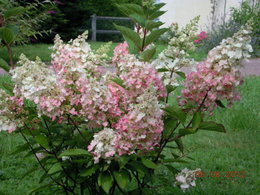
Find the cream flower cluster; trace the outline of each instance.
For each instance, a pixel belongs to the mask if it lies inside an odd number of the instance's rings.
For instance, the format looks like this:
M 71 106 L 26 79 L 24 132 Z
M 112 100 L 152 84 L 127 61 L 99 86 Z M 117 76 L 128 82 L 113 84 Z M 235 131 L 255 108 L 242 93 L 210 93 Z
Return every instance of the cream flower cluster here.
M 10 133 L 14 131 L 18 127 L 22 125 L 22 120 L 19 119 L 18 115 L 22 113 L 23 112 L 22 107 L 23 103 L 23 99 L 8 95 L 4 90 L 0 89 L 0 131 L 7 131 Z
M 196 172 L 199 171 L 200 171 L 200 169 L 192 170 L 190 170 L 186 168 L 184 168 L 181 172 L 177 174 L 175 179 L 176 179 L 175 185 L 181 188 L 184 192 L 190 188 L 191 187 L 195 187 L 196 185 L 196 181 L 195 183 L 196 177 Z
M 94 154 L 94 159 L 95 163 L 98 163 L 100 159 L 106 159 L 109 164 L 109 158 L 113 157 L 115 155 L 116 151 L 115 145 L 116 133 L 113 129 L 108 128 L 104 128 L 104 129 L 95 134 L 93 139 L 88 147 L 88 150 Z
M 168 47 L 160 53 L 158 59 L 156 59 L 153 63 L 154 66 L 158 69 L 167 69 L 161 73 L 164 80 L 165 84 L 168 84 L 179 85 L 179 84 L 176 79 L 176 75 L 172 74 L 173 73 L 180 70 L 181 67 L 194 65 L 193 64 L 195 63 L 193 59 L 188 58 L 189 56 L 188 51 L 191 51 L 195 49 L 195 46 L 194 41 L 197 35 L 199 17 L 195 17 L 195 18 L 191 20 L 189 24 L 186 25 L 183 29 L 179 29 L 178 24 L 174 23 L 172 25 L 170 29 L 170 30 L 174 32 L 173 35 L 175 36 L 171 37 Z
M 35 103 L 38 107 L 39 115 L 44 114 L 53 118 L 60 116 L 63 112 L 59 108 L 65 99 L 62 95 L 58 87 L 57 83 L 57 79 L 54 71 L 46 65 L 38 58 L 34 61 L 31 61 L 22 54 L 18 63 L 22 65 L 18 67 L 11 71 L 12 79 L 15 83 L 14 93 L 18 97 L 22 97 L 31 101 Z
M 252 48 L 250 44 L 251 39 L 250 37 L 251 27 L 247 25 L 236 33 L 230 38 L 223 40 L 220 45 L 214 48 L 210 51 L 206 60 L 202 62 L 197 65 L 197 71 L 189 73 L 185 82 L 185 89 L 181 91 L 183 96 L 179 104 L 184 105 L 190 102 L 196 105 L 197 104 L 204 104 L 203 109 L 204 108 L 211 111 L 217 106 L 216 101 L 219 100 L 227 100 L 230 106 L 235 101 L 240 99 L 240 95 L 236 88 L 239 85 L 243 83 L 243 79 L 239 70 L 240 62 L 241 59 L 250 57 L 250 52 L 252 52 Z M 204 103 L 203 100 L 206 96 Z
M 223 40 L 222 41 L 219 46 L 218 46 L 214 48 L 209 52 L 207 62 L 208 60 L 209 64 L 208 68 L 214 69 L 215 70 L 219 72 L 224 71 L 229 72 L 234 68 L 240 65 L 239 61 L 242 59 L 246 59 L 250 57 L 250 53 L 254 51 L 253 50 L 251 44 L 250 45 L 251 39 L 250 35 L 251 33 L 251 25 L 247 25 L 243 27 L 236 33 L 233 36 Z

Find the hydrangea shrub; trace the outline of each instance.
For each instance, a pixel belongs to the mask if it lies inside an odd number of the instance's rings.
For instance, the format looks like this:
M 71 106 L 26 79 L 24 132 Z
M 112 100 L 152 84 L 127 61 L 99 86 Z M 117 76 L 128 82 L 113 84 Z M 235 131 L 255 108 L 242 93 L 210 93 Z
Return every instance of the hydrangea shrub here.
M 157 187 L 155 179 L 165 181 L 158 173 L 161 167 L 169 170 L 173 176 L 172 187 L 176 186 L 186 190 L 195 185 L 195 170 L 184 169 L 180 170 L 174 167 L 174 162 L 179 162 L 185 157 L 183 148 L 182 137 L 204 130 L 225 132 L 224 126 L 213 121 L 204 121 L 205 116 L 212 114 L 217 106 L 223 107 L 226 102 L 230 106 L 241 97 L 236 88 L 243 80 L 238 68 L 241 59 L 250 57 L 252 50 L 250 43 L 250 25 L 245 26 L 232 37 L 222 41 L 220 45 L 210 51 L 207 58 L 203 62 L 199 62 L 195 71 L 186 75 L 180 70 L 184 66 L 191 67 L 196 62 L 188 57 L 188 52 L 194 49 L 196 36 L 198 17 L 181 30 L 176 30 L 176 35 L 172 37 L 167 48 L 155 59 L 156 47 L 153 43 L 168 29 L 158 29 L 163 23 L 153 20 L 164 13 L 159 10 L 164 4 L 151 4 L 146 2 L 142 7 L 134 4 L 118 5 L 136 24 L 136 31 L 122 26 L 117 26 L 127 41 L 115 47 L 112 59 L 107 55 L 110 43 L 94 51 L 86 41 L 88 33 L 84 33 L 68 43 L 64 43 L 58 35 L 55 38 L 51 66 L 48 66 L 39 59 L 32 61 L 21 55 L 18 68 L 11 70 L 13 83 L 0 92 L 0 130 L 12 133 L 20 133 L 25 140 L 25 144 L 17 148 L 21 151 L 27 151 L 34 156 L 44 172 L 40 180 L 44 185 L 32 191 L 33 193 L 51 185 L 53 190 L 62 191 L 68 194 L 152 194 Z M 169 103 L 169 98 L 177 87 L 183 87 L 181 94 L 177 99 L 175 104 Z

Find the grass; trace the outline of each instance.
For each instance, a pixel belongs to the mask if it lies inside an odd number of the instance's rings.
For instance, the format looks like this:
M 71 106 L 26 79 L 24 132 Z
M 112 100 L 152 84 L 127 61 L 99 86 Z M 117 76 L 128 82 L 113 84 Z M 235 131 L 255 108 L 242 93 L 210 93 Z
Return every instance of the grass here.
M 51 51 L 50 47 L 53 45 L 47 44 L 35 44 L 31 45 L 13 46 L 13 51 L 14 61 L 18 60 L 21 53 L 24 53 L 29 59 L 34 60 L 38 55 L 43 61 L 47 62 L 51 60 L 50 53 L 51 55 Z M 198 61 L 202 60 L 205 56 L 205 52 L 201 51 L 191 52 L 191 57 Z M 1 47 L 3 48 L 0 48 L 0 58 L 2 58 L 8 61 L 8 54 L 6 48 Z M 89 42 L 91 46 L 91 48 L 95 50 L 104 44 L 106 43 L 104 42 Z M 113 49 L 116 47 L 118 43 L 113 42 L 111 48 L 109 52 L 109 56 L 113 56 Z M 157 45 L 157 55 L 164 49 L 167 47 L 164 45 Z
M 218 171 L 223 176 L 225 176 L 227 171 L 246 171 L 245 178 L 236 177 L 205 177 L 197 179 L 197 187 L 185 193 L 189 195 L 255 195 L 259 194 L 259 149 L 260 137 L 259 133 L 260 127 L 260 102 L 260 77 L 247 77 L 244 85 L 240 89 L 242 96 L 242 100 L 234 105 L 231 109 L 218 109 L 212 118 L 218 122 L 223 123 L 227 129 L 227 133 L 207 132 L 201 131 L 194 135 L 186 136 L 183 140 L 184 144 L 187 148 L 185 153 L 195 159 L 195 161 L 190 160 L 189 164 L 176 164 L 177 167 L 187 167 L 191 169 L 200 168 L 208 176 L 212 172 Z M 16 134 L 9 134 L 5 132 L 0 132 L 0 194 L 11 195 L 22 195 L 38 185 L 39 177 L 41 170 L 21 180 L 23 174 L 31 168 L 36 167 L 36 163 L 34 159 L 30 157 L 24 158 L 24 154 L 11 155 L 11 153 L 19 143 L 23 143 L 22 138 Z M 162 185 L 160 192 L 165 195 L 180 194 L 185 194 L 171 185 L 174 177 L 164 170 L 162 170 L 163 175 L 171 183 Z M 39 194 L 52 194 L 48 190 Z M 8 79 L 6 77 L 1 79 Z

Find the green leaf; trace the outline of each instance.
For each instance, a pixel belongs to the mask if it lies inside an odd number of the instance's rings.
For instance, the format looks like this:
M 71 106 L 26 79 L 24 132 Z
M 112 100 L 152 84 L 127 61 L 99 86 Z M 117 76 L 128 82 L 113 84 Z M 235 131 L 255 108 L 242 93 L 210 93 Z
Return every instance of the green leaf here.
M 152 15 L 151 14 L 149 18 L 152 20 L 153 20 L 159 17 L 165 13 L 167 12 L 165 11 L 156 11 L 158 12 L 154 12 Z
M 130 160 L 130 156 L 126 155 L 124 155 L 120 157 L 118 161 L 120 168 L 120 169 L 124 167 L 129 161 Z
M 199 126 L 202 121 L 202 117 L 200 112 L 196 112 L 194 115 L 193 119 L 192 120 L 192 128 L 194 129 L 198 129 Z
M 165 68 L 161 68 L 157 69 L 157 72 L 169 72 L 169 69 Z
M 125 88 L 127 87 L 123 84 L 124 82 L 121 78 L 117 77 L 112 79 L 111 80 L 120 86 L 124 88 Z
M 138 33 L 131 29 L 123 26 L 121 26 L 114 24 L 117 29 L 121 32 L 127 42 L 128 42 L 129 39 L 132 43 L 134 43 L 135 46 L 140 49 L 141 47 L 141 39 Z
M 49 175 L 48 174 L 44 172 L 42 176 L 40 177 L 38 182 L 41 183 L 47 179 L 48 177 L 49 179 Z
M 58 172 L 62 170 L 62 168 L 60 163 L 57 163 L 55 164 L 49 169 L 48 174 L 50 175 L 54 173 Z
M 42 146 L 43 147 L 48 149 L 49 148 L 50 148 L 47 137 L 46 137 L 42 135 L 37 135 L 35 138 L 36 142 Z
M 225 129 L 224 125 L 216 123 L 217 122 L 210 121 L 208 122 L 201 122 L 200 127 L 199 125 L 199 129 L 204 130 L 213 131 L 222 132 L 226 133 L 226 129 Z
M 25 12 L 26 9 L 24 7 L 18 6 L 20 7 L 16 7 L 8 9 L 5 13 L 4 11 L 4 15 L 5 19 L 7 19 L 13 16 L 16 16 L 21 14 Z
M 172 118 L 168 118 L 164 120 L 164 127 L 163 136 L 164 138 L 168 137 L 171 132 L 172 132 L 174 128 L 176 128 L 178 121 Z
M 154 10 L 158 11 L 159 9 L 166 5 L 166 3 L 158 3 L 154 5 L 155 9 Z
M 4 59 L 0 58 L 0 67 L 6 71 L 9 72 L 10 68 L 10 66 L 8 64 Z
M 186 79 L 186 76 L 184 72 L 178 71 L 174 73 L 178 74 L 181 78 Z
M 103 172 L 99 174 L 98 181 L 98 185 L 102 187 L 102 188 L 106 193 L 110 193 L 109 192 L 113 184 L 113 178 L 110 174 L 109 172 Z
M 183 128 L 179 130 L 179 134 L 181 135 L 185 135 L 192 134 L 196 133 L 196 129 L 190 128 Z
M 168 94 L 169 94 L 175 90 L 176 89 L 178 88 L 175 86 L 170 85 L 166 85 L 166 89 Z
M 1 28 L 0 29 L 0 38 L 2 38 L 6 44 L 10 44 L 15 40 L 17 33 L 13 30 L 11 28 L 3 27 Z
M 147 20 L 145 26 L 146 29 L 150 31 L 155 28 L 157 28 L 164 24 L 164 23 L 159 21 L 159 22 L 151 20 Z
M 29 149 L 29 145 L 26 143 L 24 144 L 16 147 L 16 149 L 10 154 L 12 155 L 17 154 L 21 152 L 23 152 Z
M 128 183 L 130 183 L 130 177 L 131 179 L 129 172 L 125 170 L 121 170 L 121 171 L 114 172 L 114 177 L 117 183 L 121 189 L 125 189 L 125 188 Z
M 99 167 L 98 165 L 94 165 L 92 166 L 91 166 L 86 169 L 80 173 L 80 176 L 85 177 L 92 176 L 90 175 L 94 174 Z
M 147 49 L 143 52 L 142 53 L 140 57 L 142 60 L 147 62 L 151 60 L 155 54 L 156 52 L 156 48 L 154 47 L 151 49 Z
M 59 157 L 66 156 L 80 156 L 85 155 L 89 156 L 90 154 L 87 150 L 81 149 L 68 149 L 61 153 Z
M 224 104 L 219 100 L 216 100 L 215 102 L 218 106 L 222 108 L 226 108 Z
M 162 29 L 155 30 L 150 33 L 146 38 L 145 43 L 144 47 L 145 45 L 145 47 L 149 45 L 155 41 L 158 40 L 161 35 L 167 31 L 167 30 L 166 28 L 162 28 Z
M 184 146 L 181 138 L 178 139 L 174 141 L 176 142 L 178 148 L 181 152 L 182 154 L 184 151 Z
M 175 106 L 169 106 L 164 109 L 164 110 L 171 116 L 179 120 L 184 124 L 186 120 L 186 113 L 182 111 L 179 107 Z
M 178 169 L 177 169 L 170 165 L 165 165 L 168 169 L 170 171 L 175 175 L 176 174 L 179 172 Z
M 145 175 L 145 173 L 148 173 L 147 167 L 143 165 L 144 164 L 139 161 L 133 161 L 129 163 L 132 168 L 133 166 L 134 170 L 136 170 L 140 175 L 141 176 Z
M 180 157 L 180 156 L 172 152 L 171 151 L 172 156 L 176 159 L 179 159 Z
M 126 3 L 124 4 L 116 4 L 117 8 L 124 14 L 128 16 L 135 13 L 140 15 L 143 16 L 144 16 L 144 12 L 142 7 L 140 5 L 134 4 Z
M 148 159 L 142 158 L 141 160 L 144 165 L 148 168 L 155 169 L 157 166 L 155 163 Z
M 132 19 L 133 19 L 134 22 L 139 24 L 140 26 L 145 27 L 145 22 L 146 22 L 145 18 L 140 15 L 136 13 L 135 13 L 128 16 Z

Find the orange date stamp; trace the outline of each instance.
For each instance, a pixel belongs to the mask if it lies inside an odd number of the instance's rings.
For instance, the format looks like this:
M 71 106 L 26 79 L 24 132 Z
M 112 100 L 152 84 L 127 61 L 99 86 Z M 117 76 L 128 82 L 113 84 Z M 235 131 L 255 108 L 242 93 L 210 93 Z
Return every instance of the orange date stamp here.
M 208 173 L 207 173 L 203 171 L 197 171 L 195 174 L 196 177 L 201 178 L 207 177 L 218 178 L 222 177 L 229 178 L 234 178 L 236 177 L 241 178 L 245 178 L 246 176 L 246 171 L 223 171 L 225 172 L 217 171 L 212 171 Z

